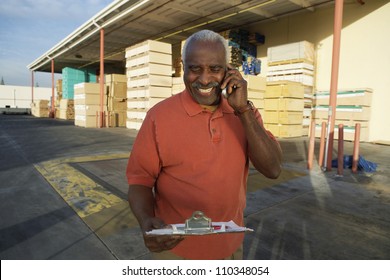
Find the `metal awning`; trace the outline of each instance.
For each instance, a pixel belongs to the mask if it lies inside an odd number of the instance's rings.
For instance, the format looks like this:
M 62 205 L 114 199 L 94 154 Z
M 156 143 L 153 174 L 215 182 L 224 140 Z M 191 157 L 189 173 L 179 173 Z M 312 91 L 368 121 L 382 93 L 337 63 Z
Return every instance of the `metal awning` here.
M 100 29 L 105 28 L 105 43 L 104 47 L 105 67 L 106 71 L 125 70 L 125 48 L 149 39 L 163 41 L 174 45 L 179 44 L 191 34 L 202 29 L 210 29 L 217 32 L 247 26 L 258 22 L 271 21 L 276 21 L 281 17 L 294 13 L 303 12 L 311 12 L 321 6 L 328 4 L 334 4 L 334 1 L 326 0 L 195 0 L 117 0 L 105 8 L 41 56 L 26 67 L 32 71 L 51 72 L 51 59 L 55 61 L 55 73 L 61 73 L 63 67 L 83 68 L 88 67 L 99 68 Z

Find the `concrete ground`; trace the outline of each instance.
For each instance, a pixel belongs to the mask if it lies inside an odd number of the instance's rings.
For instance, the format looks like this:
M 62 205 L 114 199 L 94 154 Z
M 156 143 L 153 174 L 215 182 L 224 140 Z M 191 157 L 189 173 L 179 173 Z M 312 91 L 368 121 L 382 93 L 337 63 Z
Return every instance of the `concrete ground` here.
M 149 259 L 150 255 L 145 247 L 136 222 L 126 203 L 127 187 L 125 173 L 127 159 L 137 131 L 121 128 L 88 129 L 74 126 L 71 121 L 37 118 L 27 115 L 0 115 L 0 256 L 2 260 L 29 259 Z M 348 168 L 342 177 L 336 175 L 336 170 L 322 172 L 316 163 L 311 171 L 306 169 L 308 142 L 307 137 L 280 140 L 284 155 L 283 172 L 278 180 L 268 180 L 252 169 L 248 181 L 247 208 L 245 212 L 246 226 L 256 230 L 252 233 L 247 233 L 244 244 L 244 259 L 344 259 L 348 260 L 363 259 L 390 259 L 390 146 L 367 143 L 360 143 L 360 154 L 367 160 L 378 164 L 377 172 L 353 174 Z M 352 143 L 345 141 L 345 154 L 352 154 Z

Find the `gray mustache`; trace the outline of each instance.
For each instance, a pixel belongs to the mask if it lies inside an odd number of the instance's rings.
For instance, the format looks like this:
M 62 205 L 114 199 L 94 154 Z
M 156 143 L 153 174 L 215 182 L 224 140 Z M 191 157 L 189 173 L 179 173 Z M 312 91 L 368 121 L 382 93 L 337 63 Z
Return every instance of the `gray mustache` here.
M 195 82 L 191 84 L 191 86 L 198 89 L 200 88 L 204 88 L 219 87 L 220 85 L 220 84 L 216 82 L 212 82 L 206 85 L 201 85 L 200 83 L 196 82 Z

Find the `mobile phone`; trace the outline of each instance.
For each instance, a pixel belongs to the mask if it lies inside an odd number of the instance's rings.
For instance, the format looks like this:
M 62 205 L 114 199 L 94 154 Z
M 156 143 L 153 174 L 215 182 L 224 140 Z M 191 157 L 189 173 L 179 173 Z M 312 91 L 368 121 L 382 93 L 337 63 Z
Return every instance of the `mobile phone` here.
M 223 90 L 222 88 L 222 95 L 224 98 L 228 98 L 227 91 L 225 87 Z
M 222 95 L 224 98 L 228 98 L 227 90 L 227 86 L 223 89 L 222 90 Z M 227 67 L 225 70 L 225 75 L 224 80 L 226 79 L 229 68 Z M 223 80 L 222 84 L 224 82 Z

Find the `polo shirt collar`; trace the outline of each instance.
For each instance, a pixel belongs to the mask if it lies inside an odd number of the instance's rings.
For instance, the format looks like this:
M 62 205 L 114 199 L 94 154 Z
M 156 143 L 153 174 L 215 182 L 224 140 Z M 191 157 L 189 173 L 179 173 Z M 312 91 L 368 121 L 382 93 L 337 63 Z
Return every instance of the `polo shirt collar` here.
M 183 106 L 188 115 L 191 116 L 191 117 L 201 113 L 203 110 L 201 106 L 194 100 L 186 88 L 180 95 Z M 233 108 L 229 105 L 226 98 L 222 98 L 222 102 L 219 105 L 214 114 L 218 115 L 227 114 L 233 114 L 234 112 Z

